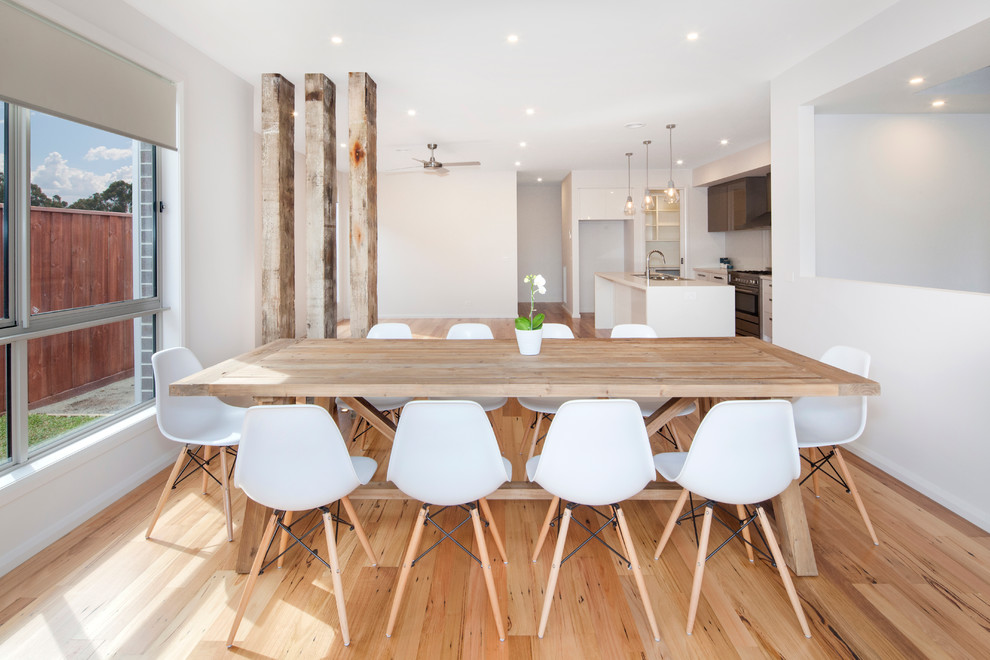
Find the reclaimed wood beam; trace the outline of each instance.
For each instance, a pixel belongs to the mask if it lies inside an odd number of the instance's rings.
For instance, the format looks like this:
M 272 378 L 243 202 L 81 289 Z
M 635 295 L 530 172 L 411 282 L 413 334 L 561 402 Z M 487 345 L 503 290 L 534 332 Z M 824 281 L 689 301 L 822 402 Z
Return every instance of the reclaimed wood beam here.
M 310 338 L 336 338 L 337 314 L 336 241 L 337 226 L 336 205 L 337 198 L 336 159 L 335 84 L 324 74 L 305 74 L 306 189 L 307 201 L 307 321 L 306 336 Z
M 294 85 L 279 74 L 262 74 L 262 147 L 261 151 L 262 223 L 262 341 L 266 343 L 281 338 L 295 337 L 294 223 Z
M 366 72 L 350 72 L 349 77 L 349 139 L 350 183 L 350 253 L 349 258 L 351 291 L 350 300 L 350 331 L 353 338 L 363 338 L 377 321 L 377 172 L 376 83 Z

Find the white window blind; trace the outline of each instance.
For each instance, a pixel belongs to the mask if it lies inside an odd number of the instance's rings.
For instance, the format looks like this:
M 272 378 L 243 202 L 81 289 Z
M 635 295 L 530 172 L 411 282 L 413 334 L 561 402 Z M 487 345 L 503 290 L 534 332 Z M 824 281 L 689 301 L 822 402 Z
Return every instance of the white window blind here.
M 173 82 L 7 0 L 0 1 L 0 99 L 170 149 L 176 149 L 176 90 Z

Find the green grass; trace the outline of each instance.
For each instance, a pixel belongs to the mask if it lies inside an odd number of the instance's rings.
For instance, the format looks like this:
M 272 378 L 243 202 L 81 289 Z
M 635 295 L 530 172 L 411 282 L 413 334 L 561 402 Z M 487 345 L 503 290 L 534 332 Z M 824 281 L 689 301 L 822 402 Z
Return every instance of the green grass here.
M 29 447 L 33 447 L 66 433 L 76 428 L 99 418 L 98 416 L 79 415 L 75 416 L 60 416 L 41 414 L 28 414 L 28 425 Z M 7 457 L 7 441 L 8 435 L 6 414 L 0 414 L 0 461 Z

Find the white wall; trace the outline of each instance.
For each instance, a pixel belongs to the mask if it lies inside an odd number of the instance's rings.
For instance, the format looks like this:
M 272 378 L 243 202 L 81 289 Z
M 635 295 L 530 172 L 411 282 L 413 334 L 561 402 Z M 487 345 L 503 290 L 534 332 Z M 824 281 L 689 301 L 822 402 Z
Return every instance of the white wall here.
M 626 251 L 625 238 L 626 222 L 619 220 L 581 220 L 579 224 L 579 245 L 580 313 L 595 313 L 595 272 L 629 272 L 625 270 Z
M 815 196 L 835 192 L 815 189 L 815 111 L 805 103 L 978 22 L 990 19 L 990 4 L 980 0 L 931 3 L 915 0 L 900 2 L 772 81 L 771 108 L 773 183 L 774 343 L 816 357 L 833 344 L 859 346 L 873 355 L 872 377 L 882 385 L 883 394 L 871 399 L 866 433 L 850 449 L 984 528 L 990 530 L 990 481 L 986 476 L 990 447 L 983 413 L 990 388 L 990 342 L 986 341 L 990 318 L 990 295 L 831 279 L 815 276 Z
M 537 302 L 562 302 L 563 278 L 561 247 L 561 186 L 557 184 L 519 185 L 517 189 L 517 237 L 518 249 L 517 272 L 518 302 L 530 303 L 530 287 L 521 280 L 528 274 L 535 273 L 544 275 L 547 281 L 545 296 L 537 294 Z
M 983 192 L 990 177 L 990 115 L 823 115 L 816 115 L 815 138 L 816 189 L 835 192 L 816 196 L 816 271 L 819 276 L 990 293 L 990 196 Z
M 252 114 L 254 89 L 248 84 L 150 22 L 121 0 L 60 1 L 21 0 L 25 6 L 179 83 L 179 152 L 165 157 L 167 171 L 163 175 L 163 200 L 166 205 L 161 238 L 166 272 L 162 287 L 164 302 L 172 309 L 164 315 L 164 345 L 186 344 L 208 364 L 250 349 L 254 344 L 255 293 L 254 288 L 255 194 L 252 169 L 255 158 Z M 0 481 L 0 574 L 5 573 L 174 461 L 178 447 L 158 434 L 152 411 L 99 437 L 90 438 L 46 459 L 44 471 L 34 464 Z
M 517 316 L 517 209 L 515 172 L 489 172 L 480 170 L 454 172 L 444 178 L 416 172 L 378 175 L 379 257 L 378 296 L 380 317 L 511 318 Z

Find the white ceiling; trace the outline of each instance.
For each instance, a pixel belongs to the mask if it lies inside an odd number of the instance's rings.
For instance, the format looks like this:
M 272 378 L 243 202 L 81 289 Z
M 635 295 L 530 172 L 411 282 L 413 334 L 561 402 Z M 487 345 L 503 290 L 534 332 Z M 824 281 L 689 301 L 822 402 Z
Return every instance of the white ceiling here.
M 651 139 L 650 170 L 667 166 L 667 123 L 674 123 L 674 155 L 690 169 L 769 139 L 769 80 L 889 6 L 895 0 L 630 0 L 619 2 L 509 0 L 478 2 L 459 0 L 348 0 L 126 0 L 130 5 L 257 87 L 262 73 L 280 72 L 296 85 L 297 109 L 301 111 L 304 73 L 325 72 L 338 86 L 338 142 L 345 141 L 347 72 L 366 70 L 377 83 L 379 170 L 415 165 L 410 157 L 428 158 L 426 142 L 439 143 L 438 160 L 481 160 L 485 169 L 510 170 L 519 160 L 520 181 L 559 180 L 572 169 L 626 169 L 625 152 L 634 152 L 633 167 L 644 167 L 644 139 Z M 297 120 L 297 148 L 302 151 L 302 122 Z M 646 128 L 624 129 L 627 122 L 644 122 Z M 515 45 L 506 41 L 509 34 L 519 35 Z M 694 42 L 685 38 L 690 31 L 700 35 Z

